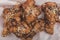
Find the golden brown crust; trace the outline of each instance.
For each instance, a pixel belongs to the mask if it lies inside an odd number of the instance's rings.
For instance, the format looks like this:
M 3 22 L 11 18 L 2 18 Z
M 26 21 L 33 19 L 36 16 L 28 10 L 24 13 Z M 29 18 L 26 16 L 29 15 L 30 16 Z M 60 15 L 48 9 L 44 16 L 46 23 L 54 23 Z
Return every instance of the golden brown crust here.
M 53 34 L 54 30 L 54 25 L 56 22 L 58 18 L 58 13 L 57 15 L 58 11 L 57 4 L 54 2 L 48 2 L 42 5 L 42 9 L 44 13 L 45 19 L 45 31 L 50 34 Z
M 26 21 L 29 23 L 37 19 L 35 18 L 38 17 L 41 13 L 40 7 L 39 9 L 35 4 L 35 1 L 33 0 L 28 0 L 23 4 L 22 5 L 22 6 L 26 13 L 25 14 Z
M 17 37 L 22 39 L 23 40 L 32 40 L 33 36 L 34 36 L 39 32 L 44 31 L 50 34 L 53 34 L 54 32 L 54 27 L 55 23 L 60 21 L 58 17 L 57 11 L 58 12 L 57 4 L 54 2 L 47 2 L 40 7 L 40 6 L 35 5 L 35 1 L 33 0 L 27 0 L 26 2 L 20 5 L 15 5 L 14 7 L 10 8 L 5 8 L 3 12 L 4 24 L 4 28 L 2 34 L 4 36 L 6 36 L 10 33 L 12 33 L 16 35 Z M 43 13 L 44 11 L 44 19 L 40 18 L 39 20 L 38 17 L 41 13 L 41 8 Z
M 8 8 L 4 9 L 3 13 L 4 23 L 4 29 L 2 35 L 3 33 L 3 36 L 7 35 L 8 33 L 12 33 L 16 35 L 18 37 L 22 39 L 23 37 L 23 40 L 32 40 L 33 36 L 35 36 L 36 32 L 37 34 L 38 32 L 43 30 L 44 28 L 44 20 L 39 20 L 41 19 L 37 20 L 40 13 L 41 13 L 40 8 L 38 8 L 35 4 L 34 0 L 27 0 L 26 2 L 20 5 L 17 5 L 11 8 Z M 32 24 L 31 23 L 34 23 L 34 25 Z M 42 22 L 42 26 L 41 24 Z M 34 21 L 35 22 L 33 22 L 33 21 Z M 37 26 L 38 25 L 40 26 Z M 33 31 L 33 29 L 34 29 L 34 30 Z
M 33 31 L 37 32 L 36 33 L 44 30 L 44 26 L 45 24 L 44 19 L 38 19 L 32 23 L 34 23 L 35 24 L 31 24 L 34 26 Z
M 4 30 L 3 31 L 4 31 L 8 29 L 8 32 L 11 32 L 9 31 L 11 27 L 15 26 L 17 24 L 17 22 L 20 22 L 20 18 L 19 17 L 21 13 L 19 12 L 20 10 L 19 7 L 16 8 L 5 8 L 3 12 L 3 18 L 4 18 Z M 7 28 L 5 29 L 5 27 Z M 11 31 L 12 31 L 12 28 Z M 17 12 L 18 11 L 18 12 Z

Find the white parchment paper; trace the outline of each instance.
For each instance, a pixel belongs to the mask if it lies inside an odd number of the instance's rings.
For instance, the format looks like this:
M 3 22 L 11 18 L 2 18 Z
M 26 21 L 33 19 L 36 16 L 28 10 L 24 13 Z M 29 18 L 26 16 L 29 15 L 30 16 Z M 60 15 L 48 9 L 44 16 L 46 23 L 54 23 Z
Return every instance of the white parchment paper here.
M 18 2 L 15 1 L 21 1 L 19 0 L 0 0 L 0 36 L 0 40 L 21 40 L 18 38 L 13 34 L 11 34 L 6 37 L 2 37 L 1 33 L 3 29 L 3 20 L 1 16 L 4 8 L 1 6 L 2 5 L 14 5 Z M 50 35 L 46 33 L 43 31 L 39 33 L 38 33 L 34 36 L 33 40 L 60 40 L 60 23 L 56 23 L 54 29 L 54 34 L 52 35 Z M 59 4 L 60 2 L 60 0 L 35 0 L 37 5 L 40 5 L 46 2 L 51 2 L 49 1 L 54 2 L 55 2 Z M 23 1 L 25 0 L 21 0 Z

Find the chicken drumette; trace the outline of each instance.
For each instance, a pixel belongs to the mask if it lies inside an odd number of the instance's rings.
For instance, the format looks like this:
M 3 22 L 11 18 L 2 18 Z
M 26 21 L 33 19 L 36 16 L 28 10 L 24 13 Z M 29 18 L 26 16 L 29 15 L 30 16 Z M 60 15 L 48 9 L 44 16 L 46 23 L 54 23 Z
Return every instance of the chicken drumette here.
M 35 6 L 35 1 L 33 0 L 28 0 L 23 4 L 22 5 L 22 6 L 26 13 L 25 14 L 26 21 L 27 23 L 31 23 L 32 21 L 36 20 L 36 19 L 39 15 L 40 13 L 41 15 L 41 10 L 40 9 L 36 4 Z
M 48 2 L 46 3 L 41 6 L 42 10 L 44 13 L 45 25 L 45 31 L 50 34 L 53 34 L 54 30 L 53 32 L 54 29 L 54 26 L 56 22 L 59 22 L 58 12 L 58 8 L 56 3 L 54 2 Z

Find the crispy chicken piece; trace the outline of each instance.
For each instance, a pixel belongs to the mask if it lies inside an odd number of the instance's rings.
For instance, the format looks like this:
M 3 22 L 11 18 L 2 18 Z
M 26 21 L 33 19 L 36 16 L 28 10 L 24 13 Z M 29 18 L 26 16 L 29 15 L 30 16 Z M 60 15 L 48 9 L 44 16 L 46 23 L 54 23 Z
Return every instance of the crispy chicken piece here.
M 44 24 L 46 24 L 44 23 L 44 19 L 38 19 L 30 24 L 27 23 L 27 22 L 23 22 L 21 24 L 13 29 L 13 32 L 17 37 L 21 38 L 22 40 L 32 40 L 33 36 L 35 36 L 37 33 L 44 30 Z M 17 28 L 17 29 L 16 28 Z M 16 29 L 16 30 L 15 29 Z M 15 30 L 15 31 L 14 30 Z
M 24 33 L 25 34 L 27 34 L 31 32 L 30 31 L 32 28 L 25 22 L 20 22 L 22 23 L 17 26 L 17 30 L 14 32 L 13 33 L 18 37 L 25 38 L 26 35 L 24 37 Z M 14 31 L 14 30 L 13 29 L 13 31 Z
M 37 5 L 35 5 L 35 1 L 33 0 L 28 0 L 23 4 L 22 5 L 22 6 L 26 13 L 25 12 L 25 17 L 27 22 L 30 23 L 35 20 L 36 20 L 36 19 L 39 15 L 40 13 L 41 15 L 41 11 L 40 8 L 37 7 Z
M 4 24 L 4 28 L 2 34 L 4 36 L 6 36 L 11 33 L 15 34 L 17 37 L 22 39 L 23 40 L 32 40 L 33 36 L 36 36 L 34 35 L 40 31 L 44 30 L 44 20 L 42 19 L 38 19 L 38 17 L 40 13 L 41 12 L 39 7 L 35 5 L 35 1 L 33 0 L 27 0 L 26 2 L 20 5 L 17 5 L 11 8 L 5 8 L 3 12 Z M 39 25 L 39 26 L 38 27 L 38 25 Z
M 24 22 L 20 22 L 20 23 L 18 23 L 19 21 L 16 20 L 17 19 L 11 18 L 10 21 L 7 21 L 7 24 L 3 32 L 4 36 L 7 35 L 7 33 L 11 33 L 11 32 L 14 33 L 17 37 L 22 38 L 22 40 L 32 40 L 33 37 L 35 34 L 38 33 L 39 31 L 42 31 L 44 29 L 44 20 L 43 19 L 38 19 L 38 20 L 36 20 L 36 21 L 32 22 L 32 24 L 28 24 L 27 22 L 24 21 Z M 7 29 L 6 27 L 8 27 Z M 41 25 L 41 24 L 43 24 Z M 40 25 L 38 26 L 38 25 Z M 8 26 L 7 26 L 8 25 Z M 9 26 L 9 27 L 8 26 Z M 7 30 L 8 29 L 8 30 Z M 4 34 L 5 33 L 5 34 Z
M 53 34 L 54 32 L 54 26 L 56 22 L 59 22 L 58 14 L 58 10 L 57 5 L 55 2 L 48 2 L 46 3 L 41 6 L 42 10 L 44 13 L 45 18 L 44 16 L 45 22 L 45 31 L 50 34 Z
M 4 29 L 2 34 L 4 35 L 2 36 L 9 35 L 7 34 L 11 31 L 9 31 L 11 27 L 17 26 L 17 23 L 19 23 L 21 19 L 20 18 L 21 13 L 20 10 L 19 6 L 15 5 L 17 6 L 15 6 L 12 8 L 5 8 L 3 12 L 4 24 Z

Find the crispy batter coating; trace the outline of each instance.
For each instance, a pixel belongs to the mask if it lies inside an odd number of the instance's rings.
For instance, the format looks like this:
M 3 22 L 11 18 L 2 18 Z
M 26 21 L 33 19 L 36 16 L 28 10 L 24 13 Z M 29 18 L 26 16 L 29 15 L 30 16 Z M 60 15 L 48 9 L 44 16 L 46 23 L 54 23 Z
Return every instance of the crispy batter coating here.
M 57 4 L 54 2 L 48 2 L 44 4 L 40 7 L 42 7 L 42 10 L 44 13 L 45 18 L 44 16 L 45 22 L 45 31 L 50 34 L 53 34 L 54 30 L 53 32 L 54 28 L 54 26 L 57 21 L 59 20 L 58 15 L 58 11 Z
M 8 35 L 9 32 L 9 30 L 11 27 L 17 26 L 17 23 L 19 23 L 21 19 L 20 18 L 21 13 L 20 10 L 18 6 L 14 6 L 14 8 L 6 8 L 6 9 L 4 9 L 4 11 L 3 11 L 3 18 L 4 18 L 4 30 L 3 30 L 3 35 Z M 8 33 L 7 33 L 8 30 Z M 7 30 L 5 31 L 5 30 Z M 6 28 L 6 29 L 5 29 Z M 7 34 L 6 33 L 7 33 Z
M 43 31 L 44 30 L 44 26 L 45 24 L 44 19 L 40 19 L 42 18 L 38 19 L 33 22 L 32 21 L 32 26 L 34 26 L 33 31 L 37 32 L 36 33 L 40 31 Z
M 39 15 L 40 13 L 41 15 L 41 10 L 35 5 L 35 1 L 33 0 L 28 0 L 23 4 L 22 5 L 22 6 L 26 13 L 25 12 L 25 17 L 27 22 L 30 23 L 35 20 L 36 20 L 36 19 Z
M 54 26 L 56 22 L 59 22 L 60 24 L 60 21 L 58 15 L 58 10 L 59 10 L 56 3 L 54 2 L 47 2 L 40 7 L 40 6 L 35 5 L 35 1 L 33 0 L 28 0 L 24 3 L 19 5 L 15 5 L 14 7 L 10 8 L 5 8 L 3 12 L 3 16 L 2 14 L 4 21 L 4 28 L 2 34 L 3 36 L 7 36 L 8 34 L 12 33 L 16 35 L 16 37 L 21 38 L 23 40 L 32 40 L 33 36 L 34 36 L 39 32 L 44 31 L 50 34 L 53 34 L 54 32 Z M 41 9 L 43 13 L 44 11 L 44 19 L 42 18 L 38 18 L 38 17 L 41 13 Z
M 44 28 L 44 20 L 42 19 L 38 19 L 34 21 L 30 24 L 29 24 L 25 21 L 20 22 L 20 16 L 17 16 L 14 14 L 14 16 L 10 18 L 9 17 L 9 21 L 7 20 L 8 18 L 7 19 L 5 18 L 3 19 L 6 20 L 4 23 L 5 26 L 3 27 L 5 27 L 3 31 L 3 36 L 7 35 L 7 33 L 11 33 L 11 32 L 15 34 L 17 37 L 27 39 L 25 40 L 32 39 L 34 35 L 40 31 L 42 31 Z M 2 15 L 5 17 L 6 17 L 8 16 Z M 4 11 L 6 11 L 5 9 Z M 14 17 L 16 16 L 16 18 Z M 8 9 L 7 8 L 7 10 L 8 10 Z M 6 23 L 7 23 L 7 24 L 6 25 Z M 41 24 L 42 24 L 42 25 L 41 26 Z M 8 26 L 7 27 L 7 25 L 8 25 Z M 39 25 L 39 26 L 38 27 L 38 25 Z
M 37 33 L 44 30 L 44 26 L 45 22 L 44 24 L 44 19 L 37 19 L 37 20 L 28 25 L 26 22 L 22 22 L 22 24 L 21 25 L 17 27 L 17 29 L 14 33 L 17 37 L 27 40 L 29 38 L 30 39 L 34 38 L 32 37 L 36 35 L 36 33 Z M 41 26 L 41 24 L 42 24 L 42 25 Z
M 38 19 L 39 14 L 41 13 L 40 8 L 37 8 L 39 7 L 35 5 L 35 1 L 33 0 L 27 0 L 26 2 L 20 5 L 17 5 L 11 8 L 5 8 L 3 12 L 4 24 L 4 28 L 2 34 L 4 36 L 6 36 L 11 33 L 15 34 L 17 37 L 22 39 L 23 40 L 32 40 L 33 36 L 36 36 L 34 35 L 40 31 L 44 30 L 44 19 Z M 42 24 L 42 25 L 41 26 L 41 24 Z M 38 25 L 39 25 L 39 26 L 38 27 Z

